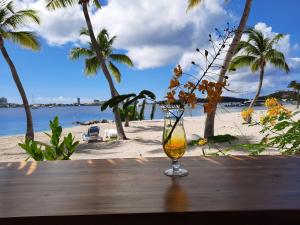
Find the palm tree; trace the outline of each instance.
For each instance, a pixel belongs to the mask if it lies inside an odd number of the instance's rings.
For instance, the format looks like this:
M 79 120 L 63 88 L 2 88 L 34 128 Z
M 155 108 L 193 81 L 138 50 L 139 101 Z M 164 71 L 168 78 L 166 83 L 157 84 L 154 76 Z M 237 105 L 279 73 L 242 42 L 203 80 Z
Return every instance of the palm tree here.
M 30 21 L 39 24 L 39 19 L 36 11 L 32 10 L 24 10 L 16 11 L 14 8 L 13 2 L 7 2 L 2 0 L 0 3 L 0 48 L 1 52 L 11 71 L 12 76 L 18 90 L 22 99 L 26 115 L 27 120 L 26 139 L 33 140 L 34 138 L 33 124 L 31 112 L 27 97 L 16 68 L 5 47 L 5 41 L 10 41 L 23 47 L 28 48 L 34 50 L 39 50 L 40 47 L 37 38 L 33 32 L 24 31 L 20 31 L 20 28 Z
M 47 2 L 47 8 L 50 9 L 54 10 L 59 8 L 63 8 L 77 4 L 79 4 L 82 6 L 82 10 L 84 15 L 88 31 L 92 46 L 93 49 L 96 54 L 96 58 L 103 72 L 105 77 L 109 84 L 111 95 L 113 97 L 115 97 L 119 95 L 114 85 L 112 78 L 105 61 L 104 55 L 102 55 L 100 46 L 99 45 L 95 36 L 90 18 L 88 10 L 88 6 L 90 2 L 90 0 L 46 0 Z M 121 139 L 127 139 L 123 128 L 119 110 L 117 104 L 113 109 L 118 136 Z M 97 0 L 92 0 L 92 2 L 97 9 L 101 9 L 101 3 Z
M 133 64 L 131 60 L 127 55 L 123 54 L 113 54 L 113 44 L 117 36 L 110 38 L 108 33 L 106 29 L 102 29 L 97 36 L 97 42 L 100 47 L 102 54 L 106 64 L 109 69 L 111 74 L 114 76 L 116 81 L 119 82 L 121 81 L 121 74 L 114 62 L 125 64 L 132 68 Z M 101 68 L 98 62 L 96 54 L 92 47 L 92 43 L 90 41 L 88 44 L 88 48 L 84 48 L 78 47 L 72 49 L 70 53 L 70 58 L 73 60 L 77 59 L 81 57 L 86 57 L 85 62 L 85 73 L 88 75 L 95 75 Z M 87 29 L 82 29 L 80 33 L 82 35 L 89 36 Z
M 240 20 L 238 28 L 227 52 L 223 64 L 218 80 L 218 82 L 223 82 L 225 78 L 225 75 L 228 70 L 229 64 L 233 57 L 236 50 L 237 46 L 241 39 L 243 31 L 245 30 L 246 24 L 249 16 L 252 3 L 252 0 L 246 0 L 242 16 Z M 206 138 L 213 137 L 214 135 L 214 124 L 216 112 L 216 106 L 212 111 L 211 113 L 207 114 L 205 125 L 204 136 Z M 205 0 L 188 0 L 188 10 L 193 8 L 203 2 Z M 227 3 L 228 0 L 226 0 Z
M 250 67 L 251 71 L 254 73 L 259 71 L 260 74 L 259 79 L 259 83 L 257 91 L 249 107 L 249 109 L 253 107 L 260 94 L 264 78 L 265 68 L 268 63 L 278 68 L 283 70 L 287 73 L 289 72 L 289 68 L 286 62 L 284 54 L 274 48 L 275 44 L 285 36 L 282 34 L 278 34 L 274 37 L 270 39 L 264 36 L 262 32 L 252 28 L 245 31 L 248 35 L 248 41 L 240 41 L 237 49 L 235 53 L 236 55 L 232 60 L 229 67 L 229 70 L 233 70 L 244 67 Z M 249 116 L 247 120 L 249 124 L 251 121 L 251 116 Z
M 294 89 L 296 93 L 297 99 L 297 108 L 299 108 L 300 102 L 300 83 L 299 83 L 294 80 L 293 82 L 292 80 L 288 86 L 290 88 Z

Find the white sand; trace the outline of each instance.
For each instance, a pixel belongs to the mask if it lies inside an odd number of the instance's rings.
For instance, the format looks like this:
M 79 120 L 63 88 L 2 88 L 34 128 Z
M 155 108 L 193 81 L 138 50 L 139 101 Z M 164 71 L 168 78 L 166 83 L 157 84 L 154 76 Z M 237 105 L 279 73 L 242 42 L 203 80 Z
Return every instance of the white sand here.
M 161 142 L 163 127 L 163 120 L 155 120 L 151 121 L 136 121 L 130 122 L 130 127 L 124 127 L 127 137 L 131 140 L 121 141 L 100 142 L 94 143 L 84 143 L 81 137 L 82 133 L 87 131 L 88 127 L 86 126 L 78 126 L 64 129 L 64 133 L 72 132 L 75 136 L 77 140 L 80 140 L 80 145 L 72 157 L 73 160 L 78 159 L 97 159 L 120 158 L 160 157 L 165 155 L 162 148 Z M 232 144 L 241 143 L 254 143 L 260 141 L 262 136 L 259 132 L 262 127 L 258 126 L 250 127 L 246 125 L 242 125 L 242 119 L 239 112 L 234 113 L 218 113 L 216 117 L 215 126 L 215 135 L 228 134 L 234 135 L 239 139 Z M 21 161 L 27 158 L 26 152 L 17 145 L 24 140 L 24 136 L 8 136 L 6 137 L 0 137 L 0 161 L 5 162 Z M 203 135 L 205 117 L 200 117 L 185 118 L 184 125 L 188 137 L 194 134 Z M 197 156 L 202 155 L 202 147 L 196 146 L 198 147 L 189 147 L 185 155 L 186 156 Z M 48 142 L 48 138 L 44 133 L 40 132 L 35 134 L 36 141 Z M 114 123 L 108 123 L 106 124 L 98 124 L 101 128 L 101 135 L 103 135 L 105 129 L 111 128 L 115 128 Z M 236 150 L 230 153 L 232 154 L 244 155 L 249 153 L 248 152 Z M 256 111 L 254 117 L 257 118 L 265 112 L 263 111 Z M 275 151 L 264 152 L 264 154 L 279 154 Z M 227 145 L 219 145 L 218 147 L 226 148 L 231 145 L 225 144 Z

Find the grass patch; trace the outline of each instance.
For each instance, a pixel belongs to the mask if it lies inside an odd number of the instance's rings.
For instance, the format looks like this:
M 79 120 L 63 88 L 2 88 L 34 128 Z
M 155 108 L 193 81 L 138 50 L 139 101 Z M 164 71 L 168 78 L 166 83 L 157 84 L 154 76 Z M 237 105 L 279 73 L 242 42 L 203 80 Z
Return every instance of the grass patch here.
M 238 138 L 229 134 L 224 134 L 226 135 L 218 135 L 208 138 L 208 142 L 211 143 L 224 143 L 226 142 L 231 143 L 233 141 L 237 140 Z

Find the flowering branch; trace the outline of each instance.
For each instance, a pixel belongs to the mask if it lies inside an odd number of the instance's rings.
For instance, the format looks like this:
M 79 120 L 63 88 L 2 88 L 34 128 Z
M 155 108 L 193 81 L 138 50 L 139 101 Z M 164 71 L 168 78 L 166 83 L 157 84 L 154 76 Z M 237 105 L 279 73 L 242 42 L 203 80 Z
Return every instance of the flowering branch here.
M 187 75 L 197 80 L 196 82 L 189 81 L 185 84 L 183 86 L 188 91 L 182 90 L 178 93 L 179 102 L 180 108 L 184 109 L 185 104 L 193 108 L 196 106 L 197 100 L 195 92 L 198 89 L 202 94 L 206 93 L 208 102 L 204 104 L 204 112 L 211 113 L 214 107 L 219 101 L 221 98 L 222 88 L 226 86 L 226 82 L 210 82 L 204 79 L 206 77 L 212 77 L 208 74 L 215 74 L 209 70 L 213 68 L 217 68 L 221 69 L 223 67 L 218 63 L 216 61 L 221 59 L 219 57 L 224 50 L 229 44 L 228 41 L 233 35 L 236 31 L 232 29 L 226 28 L 223 35 L 217 30 L 219 37 L 221 41 L 218 46 L 212 38 L 212 34 L 209 34 L 209 41 L 214 49 L 214 54 L 210 53 L 207 49 L 202 52 L 197 48 L 196 50 L 205 60 L 205 68 L 203 68 L 192 60 L 191 64 L 195 66 L 202 70 L 202 74 L 199 79 L 196 76 L 183 72 L 181 67 L 179 64 L 174 70 L 174 75 L 170 82 L 169 88 L 170 90 L 167 94 L 168 103 L 171 104 L 178 102 L 175 98 L 176 90 L 183 85 L 181 85 L 179 80 L 183 75 Z M 179 116 L 175 116 L 176 120 L 170 132 L 165 140 L 162 141 L 164 146 L 171 138 L 175 128 L 182 117 L 184 113 L 183 109 Z M 211 58 L 209 61 L 209 55 Z

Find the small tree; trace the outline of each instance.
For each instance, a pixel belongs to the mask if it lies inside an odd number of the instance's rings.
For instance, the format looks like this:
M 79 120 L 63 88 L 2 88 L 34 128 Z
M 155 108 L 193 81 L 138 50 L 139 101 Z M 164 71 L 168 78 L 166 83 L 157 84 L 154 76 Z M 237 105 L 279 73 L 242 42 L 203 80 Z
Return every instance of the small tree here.
M 1 1 L 0 6 L 0 49 L 3 56 L 11 71 L 12 76 L 22 99 L 26 115 L 27 123 L 26 135 L 26 139 L 33 140 L 34 136 L 32 116 L 30 108 L 27 97 L 20 78 L 16 68 L 6 49 L 5 44 L 6 41 L 10 41 L 13 43 L 32 50 L 39 50 L 40 48 L 37 38 L 33 32 L 25 31 L 21 31 L 20 28 L 23 28 L 25 24 L 30 21 L 39 24 L 39 18 L 36 11 L 32 10 L 24 10 L 16 11 L 14 8 L 14 4 L 12 1 L 7 3 L 5 1 Z
M 288 86 L 290 88 L 294 89 L 296 95 L 297 103 L 297 109 L 299 108 L 300 100 L 300 83 L 299 83 L 294 80 L 293 82 L 292 80 Z
M 139 113 L 135 112 L 134 111 L 134 106 L 132 105 L 130 105 L 128 106 L 124 108 L 122 108 L 118 109 L 120 110 L 121 120 L 124 121 L 125 121 L 125 125 L 123 126 L 128 127 L 129 127 L 129 122 L 131 121 L 138 120 L 139 118 L 137 114 Z
M 145 119 L 144 114 L 146 102 L 146 99 L 144 99 L 142 103 L 142 105 L 140 111 L 139 119 L 142 120 L 144 120 Z
M 125 112 L 124 110 L 127 108 L 132 108 L 132 114 L 130 109 L 129 111 L 131 118 L 135 119 L 139 119 L 144 118 L 144 110 L 146 103 L 146 98 L 152 101 L 155 101 L 156 95 L 152 92 L 147 90 L 143 90 L 138 94 L 133 94 L 135 93 L 130 94 L 126 94 L 117 96 L 110 99 L 103 104 L 102 103 L 101 110 L 103 111 L 107 109 L 107 107 L 108 107 L 112 108 L 121 103 L 125 101 L 123 105 L 123 109 L 121 111 Z M 141 110 L 139 115 L 137 115 L 136 108 L 139 99 L 144 99 L 143 102 Z M 125 115 L 125 114 L 126 113 L 122 114 Z M 134 104 L 133 106 L 131 105 Z
M 259 81 L 257 91 L 248 109 L 251 110 L 259 96 L 261 91 L 264 78 L 265 71 L 265 67 L 269 64 L 282 70 L 288 73 L 289 71 L 289 67 L 286 61 L 283 53 L 275 49 L 275 45 L 285 36 L 282 34 L 278 34 L 271 39 L 266 37 L 261 31 L 252 28 L 245 31 L 248 35 L 248 41 L 240 41 L 237 49 L 235 53 L 236 55 L 232 60 L 229 67 L 229 70 L 233 70 L 245 67 L 249 67 L 253 73 L 259 72 Z M 251 122 L 251 115 L 250 113 L 246 120 L 247 124 Z
M 134 104 L 133 113 L 134 113 L 133 117 L 136 118 L 137 114 L 137 109 L 138 101 L 135 101 Z
M 154 103 L 153 102 L 152 107 L 150 118 L 152 121 L 154 118 L 154 117 L 156 109 L 156 103 Z

